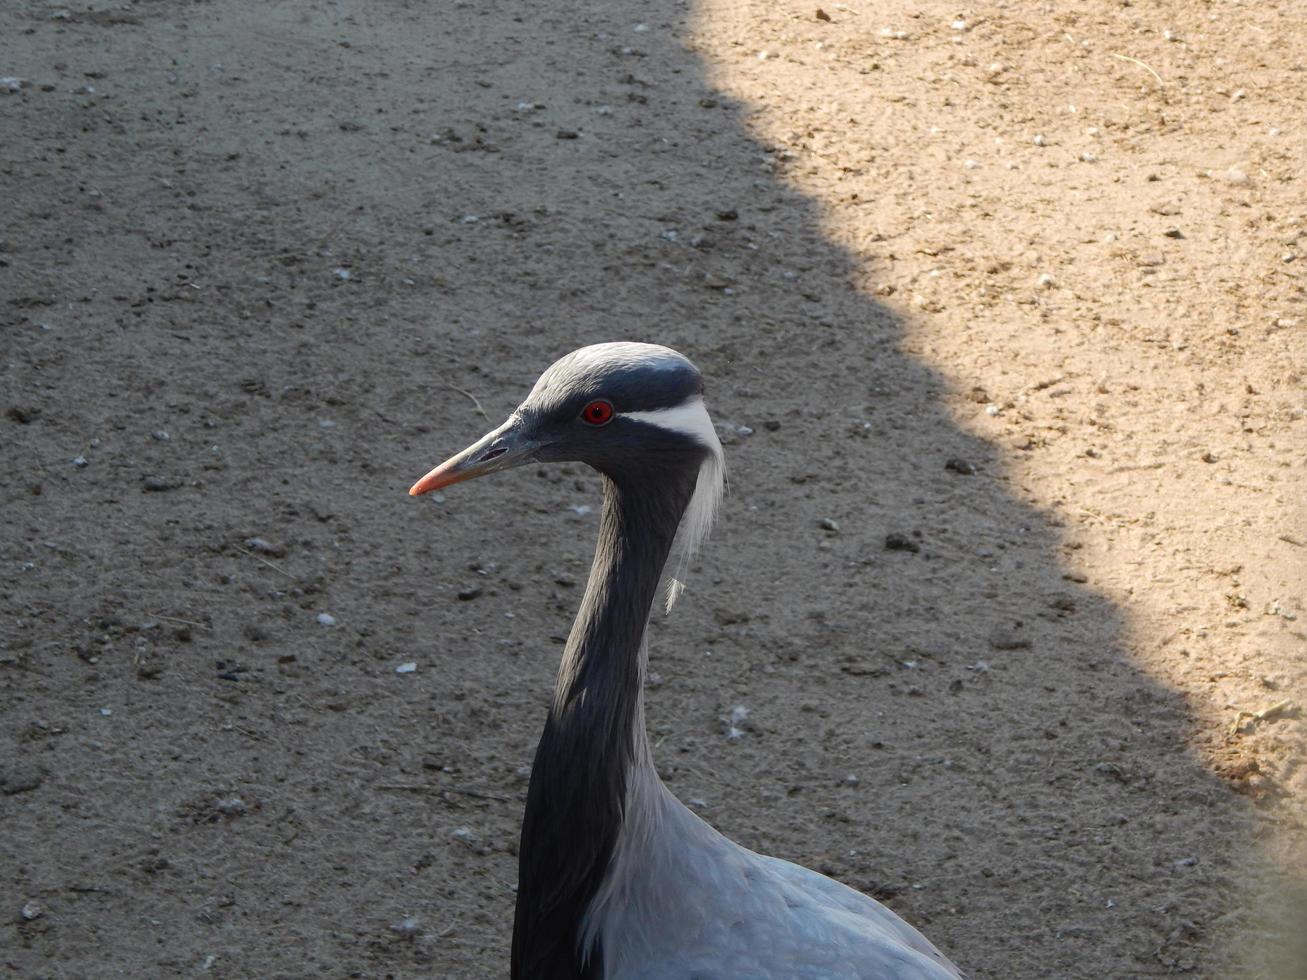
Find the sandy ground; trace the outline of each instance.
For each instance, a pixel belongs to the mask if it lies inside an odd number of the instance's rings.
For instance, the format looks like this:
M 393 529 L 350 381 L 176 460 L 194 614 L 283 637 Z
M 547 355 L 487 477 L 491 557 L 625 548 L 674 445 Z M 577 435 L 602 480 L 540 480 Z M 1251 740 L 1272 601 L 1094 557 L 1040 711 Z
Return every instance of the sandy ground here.
M 0 972 L 12 977 L 492 977 L 505 975 L 524 777 L 591 552 L 598 481 L 578 468 L 525 471 L 414 502 L 408 483 L 506 414 L 550 361 L 581 343 L 622 338 L 662 341 L 697 360 L 727 443 L 732 496 L 681 605 L 654 625 L 649 715 L 663 777 L 713 823 L 747 845 L 819 868 L 887 902 L 978 978 L 1303 977 L 1304 861 L 1307 525 L 1303 496 L 1307 397 L 1307 29 L 1296 1 L 939 4 L 685 3 L 176 3 L 60 5 L 13 0 L 0 13 L 0 297 L 3 326 L 3 620 L 0 624 Z M 750 711 L 744 738 L 726 740 L 720 719 L 739 704 Z

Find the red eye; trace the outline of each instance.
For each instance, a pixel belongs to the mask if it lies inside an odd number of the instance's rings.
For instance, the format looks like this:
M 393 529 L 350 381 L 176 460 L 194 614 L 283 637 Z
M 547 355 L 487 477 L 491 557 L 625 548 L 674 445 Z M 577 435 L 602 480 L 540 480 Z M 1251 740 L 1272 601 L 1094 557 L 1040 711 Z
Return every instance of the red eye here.
M 614 414 L 613 406 L 607 400 L 595 400 L 586 405 L 581 414 L 582 421 L 594 426 L 602 426 L 609 422 Z

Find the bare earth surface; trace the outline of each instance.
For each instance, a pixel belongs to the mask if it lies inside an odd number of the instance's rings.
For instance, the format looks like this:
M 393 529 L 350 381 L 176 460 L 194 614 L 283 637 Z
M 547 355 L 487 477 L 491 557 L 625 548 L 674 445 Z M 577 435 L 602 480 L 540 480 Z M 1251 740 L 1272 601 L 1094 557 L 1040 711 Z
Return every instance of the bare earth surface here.
M 3 603 L 0 642 L 0 975 L 16 977 L 490 977 L 505 976 L 524 778 L 590 557 L 599 484 L 581 469 L 525 470 L 414 502 L 406 486 L 507 414 L 552 359 L 588 341 L 642 338 L 679 348 L 701 365 L 726 443 L 733 493 L 680 606 L 654 623 L 648 714 L 664 779 L 712 823 L 749 846 L 818 868 L 887 902 L 977 978 L 1304 977 L 1307 642 L 1307 29 L 1298 0 L 1002 3 L 643 3 L 142 3 L 88 7 L 12 0 L 0 12 L 0 267 Z M 744 737 L 727 740 L 721 718 L 745 706 Z

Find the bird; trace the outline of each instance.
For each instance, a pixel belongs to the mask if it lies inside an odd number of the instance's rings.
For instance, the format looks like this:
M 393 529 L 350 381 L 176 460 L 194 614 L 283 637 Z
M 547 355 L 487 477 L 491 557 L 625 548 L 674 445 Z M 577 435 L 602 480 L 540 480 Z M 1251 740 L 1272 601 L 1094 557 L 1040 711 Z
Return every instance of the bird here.
M 601 474 L 603 500 L 590 578 L 566 644 L 530 776 L 521 832 L 511 963 L 512 980 L 940 980 L 964 977 L 922 934 L 880 903 L 839 882 L 796 864 L 755 853 L 721 834 L 675 798 L 658 776 L 645 726 L 646 628 L 666 570 L 668 609 L 683 587 L 687 564 L 709 530 L 724 490 L 724 452 L 704 402 L 704 376 L 687 357 L 663 345 L 613 341 L 579 348 L 553 362 L 507 421 L 427 473 L 408 491 L 414 496 L 529 463 L 580 462 Z

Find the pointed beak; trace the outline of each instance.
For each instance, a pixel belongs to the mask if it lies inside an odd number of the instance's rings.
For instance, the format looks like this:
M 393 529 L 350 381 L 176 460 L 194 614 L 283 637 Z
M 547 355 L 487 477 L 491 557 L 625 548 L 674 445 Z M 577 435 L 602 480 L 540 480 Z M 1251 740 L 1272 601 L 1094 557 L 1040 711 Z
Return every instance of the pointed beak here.
M 515 415 L 475 443 L 431 470 L 410 488 L 409 495 L 416 496 L 490 473 L 531 462 L 539 444 L 526 430 L 526 425 Z

